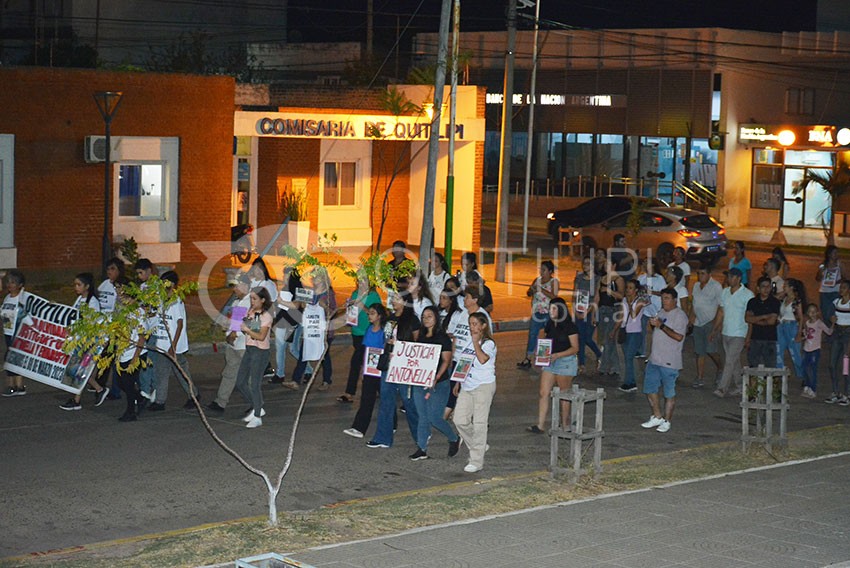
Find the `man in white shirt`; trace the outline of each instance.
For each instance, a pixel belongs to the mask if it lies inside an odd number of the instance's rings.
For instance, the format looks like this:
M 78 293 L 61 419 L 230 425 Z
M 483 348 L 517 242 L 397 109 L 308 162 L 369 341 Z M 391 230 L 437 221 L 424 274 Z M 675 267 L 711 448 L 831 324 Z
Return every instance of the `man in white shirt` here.
M 754 296 L 752 292 L 741 284 L 742 274 L 741 269 L 733 268 L 728 271 L 727 276 L 728 287 L 724 289 L 721 297 L 720 304 L 715 317 L 712 335 L 716 337 L 720 332 L 725 354 L 725 362 L 720 383 L 713 394 L 722 398 L 728 394 L 735 395 L 740 394 L 742 369 L 741 356 L 747 339 L 749 335 L 749 325 L 745 320 L 747 304 Z M 730 389 L 734 384 L 734 390 Z
M 704 371 L 706 355 L 715 363 L 718 376 L 722 368 L 718 354 L 718 344 L 717 337 L 712 335 L 715 319 L 723 291 L 722 285 L 711 277 L 711 268 L 707 265 L 703 265 L 697 271 L 697 280 L 691 292 L 691 313 L 688 321 L 693 327 L 694 350 L 696 357 L 697 376 L 693 383 L 693 388 L 701 388 L 704 384 Z
M 235 308 L 243 308 L 245 314 L 250 307 L 250 291 L 248 278 L 242 277 L 234 288 L 234 294 L 238 297 L 231 307 L 231 318 L 225 319 L 227 326 L 226 331 L 225 366 L 221 373 L 221 382 L 215 399 L 206 406 L 206 408 L 219 413 L 223 412 L 236 385 L 237 373 L 246 349 L 246 339 L 245 334 L 238 330 L 232 330 L 231 320 L 233 316 L 232 313 Z
M 178 382 L 188 395 L 189 391 L 189 384 L 165 353 L 172 355 L 181 369 L 191 378 L 187 359 L 185 355 L 188 351 L 188 342 L 185 305 L 179 298 L 174 298 L 169 305 L 161 307 L 153 334 L 156 338 L 155 348 L 149 352 L 150 357 L 156 378 L 156 393 L 155 402 L 148 406 L 148 411 L 159 411 L 164 410 L 168 394 L 168 382 L 172 373 L 177 377 Z M 173 287 L 178 286 L 178 275 L 171 270 L 162 275 L 162 280 L 171 282 Z M 183 407 L 186 410 L 195 410 L 195 405 L 190 395 Z M 197 387 L 193 385 L 194 394 L 200 403 L 200 398 Z

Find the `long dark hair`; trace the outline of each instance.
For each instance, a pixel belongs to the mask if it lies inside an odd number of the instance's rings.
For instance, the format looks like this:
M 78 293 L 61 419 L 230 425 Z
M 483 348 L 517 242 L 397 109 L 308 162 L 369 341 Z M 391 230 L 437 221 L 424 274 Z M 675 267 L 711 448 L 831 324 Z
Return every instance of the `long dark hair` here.
M 75 279 L 87 286 L 87 293 L 85 298 L 84 303 L 88 303 L 95 295 L 94 284 L 94 278 L 93 274 L 89 272 L 80 273 L 75 276 Z
M 785 281 L 785 286 L 793 289 L 796 296 L 796 299 L 793 305 L 807 306 L 807 299 L 804 284 L 799 279 L 790 278 Z
M 262 257 L 257 257 L 252 263 L 252 268 L 259 267 L 263 274 L 264 280 L 271 280 L 270 274 L 266 264 Z
M 450 289 L 444 288 L 440 295 L 445 294 L 449 298 L 451 305 L 446 314 L 442 319 L 441 328 L 446 332 L 451 319 L 454 314 L 461 311 L 461 309 L 458 303 L 458 295 Z
M 414 341 L 413 333 L 415 329 L 415 324 L 419 321 L 411 305 L 408 301 L 405 301 L 401 314 L 397 316 L 397 326 L 396 339 L 402 341 Z
M 268 291 L 265 287 L 261 286 L 257 286 L 251 290 L 262 302 L 263 311 L 268 311 L 272 305 L 272 301 L 270 295 Z
M 556 297 L 550 301 L 550 307 L 555 306 L 558 313 L 556 317 L 547 323 L 547 330 L 560 332 L 566 330 L 568 325 L 573 322 L 573 320 L 564 298 Z
M 438 308 L 432 305 L 433 306 L 426 306 L 422 311 L 423 316 L 426 311 L 431 312 L 435 318 L 436 323 L 434 327 L 431 331 L 431 336 L 435 337 L 446 332 L 443 330 L 441 319 Z M 428 331 L 425 327 L 424 321 L 422 327 L 425 331 L 425 335 L 428 336 Z

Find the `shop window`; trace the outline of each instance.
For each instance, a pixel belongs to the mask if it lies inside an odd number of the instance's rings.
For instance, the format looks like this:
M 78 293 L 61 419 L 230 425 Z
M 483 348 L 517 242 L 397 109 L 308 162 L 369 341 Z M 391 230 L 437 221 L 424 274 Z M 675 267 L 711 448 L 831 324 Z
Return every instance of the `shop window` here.
M 782 178 L 783 168 L 780 166 L 755 164 L 753 168 L 752 193 L 752 200 L 751 205 L 754 208 L 769 209 L 779 209 L 782 201 Z
M 807 88 L 790 88 L 786 90 L 785 105 L 785 113 L 791 115 L 812 115 L 814 112 L 814 90 Z
M 354 206 L 356 203 L 356 162 L 326 162 L 324 166 L 324 191 L 323 206 Z
M 160 218 L 163 214 L 163 166 L 159 164 L 119 164 L 119 193 L 118 214 L 122 217 Z

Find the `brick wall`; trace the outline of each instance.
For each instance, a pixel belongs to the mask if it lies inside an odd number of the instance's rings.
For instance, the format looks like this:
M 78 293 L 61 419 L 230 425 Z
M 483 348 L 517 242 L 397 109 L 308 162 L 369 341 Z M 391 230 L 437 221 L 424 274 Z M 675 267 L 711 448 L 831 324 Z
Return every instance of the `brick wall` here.
M 382 204 L 388 190 L 388 212 L 381 236 L 380 246 L 381 250 L 390 248 L 394 240 L 406 241 L 408 229 L 410 178 L 410 158 L 411 146 L 410 142 L 384 141 L 374 141 L 373 145 L 372 160 L 372 192 L 373 204 L 372 213 L 373 243 L 377 244 L 381 226 Z M 393 173 L 397 173 L 390 186 Z
M 22 268 L 51 268 L 64 266 L 97 267 L 100 263 L 103 216 L 103 164 L 86 164 L 83 158 L 84 137 L 103 134 L 104 124 L 92 96 L 95 91 L 118 90 L 125 94 L 111 125 L 113 136 L 179 137 L 180 143 L 178 238 L 182 244 L 181 261 L 203 261 L 202 255 L 192 242 L 228 239 L 232 184 L 232 149 L 234 82 L 231 78 L 162 74 L 109 72 L 42 68 L 0 68 L 0 133 L 15 135 L 15 243 L 18 248 L 18 265 Z
M 292 190 L 292 178 L 307 178 L 307 190 L 308 194 L 307 213 L 313 229 L 318 225 L 319 166 L 321 141 L 316 139 L 273 138 L 259 138 L 258 147 L 258 200 L 257 223 L 259 227 L 280 223 L 284 219 L 280 207 L 280 199 L 283 193 Z

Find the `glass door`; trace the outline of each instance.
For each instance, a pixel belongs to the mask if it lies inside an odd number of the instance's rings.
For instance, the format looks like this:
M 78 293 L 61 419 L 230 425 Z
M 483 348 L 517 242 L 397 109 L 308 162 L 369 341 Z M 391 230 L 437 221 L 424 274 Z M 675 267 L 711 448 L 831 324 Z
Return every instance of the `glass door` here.
M 829 223 L 829 219 L 831 215 L 831 200 L 829 194 L 818 184 L 810 183 L 804 192 L 795 193 L 809 170 L 825 172 L 829 171 L 823 168 L 814 169 L 795 167 L 786 167 L 785 172 L 782 217 L 782 225 L 790 227 L 811 228 L 821 228 Z

